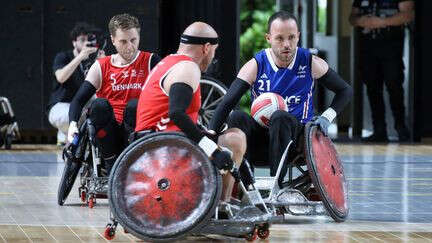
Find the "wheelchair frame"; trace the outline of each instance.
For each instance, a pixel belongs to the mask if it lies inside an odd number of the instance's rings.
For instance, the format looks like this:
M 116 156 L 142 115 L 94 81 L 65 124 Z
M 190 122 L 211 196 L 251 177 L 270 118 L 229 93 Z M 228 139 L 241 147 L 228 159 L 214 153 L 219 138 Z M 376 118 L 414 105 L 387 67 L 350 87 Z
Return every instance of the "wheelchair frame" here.
M 2 143 L 0 143 L 0 148 L 2 145 L 3 142 L 6 150 L 7 149 L 8 150 L 12 148 L 12 142 L 15 140 L 19 140 L 21 136 L 19 130 L 18 124 L 16 120 L 11 122 L 0 126 L 0 139 Z M 8 98 L 4 97 L 0 97 L 0 109 L 5 112 L 3 113 L 8 115 L 12 118 L 14 117 L 14 113 L 11 105 Z
M 102 164 L 99 151 L 94 141 L 95 133 L 94 129 L 89 119 L 85 119 L 83 123 L 80 125 L 78 143 L 65 148 L 64 155 L 65 163 L 66 163 L 62 178 L 60 182 L 58 194 L 58 204 L 62 206 L 75 182 L 79 170 L 80 172 L 80 186 L 78 189 L 78 194 L 82 202 L 86 203 L 91 208 L 93 208 L 96 202 L 96 198 L 106 198 L 108 177 L 106 176 L 101 176 Z M 69 167 L 76 171 L 70 173 L 73 178 L 69 179 L 66 177 Z M 69 191 L 66 193 L 61 190 Z
M 191 230 L 190 234 L 195 235 L 215 234 L 224 235 L 235 237 L 243 237 L 247 240 L 252 241 L 259 237 L 262 239 L 267 239 L 270 233 L 269 228 L 272 214 L 268 209 L 259 192 L 252 188 L 247 189 L 241 181 L 238 181 L 244 196 L 241 200 L 234 200 L 230 203 L 220 202 L 215 206 L 214 211 L 209 211 L 207 215 L 213 214 L 215 216 L 206 221 L 203 227 L 196 226 L 196 229 Z M 172 236 L 166 239 L 154 238 L 150 238 L 135 231 L 129 223 L 134 221 L 124 219 L 123 211 L 118 208 L 117 203 L 118 192 L 110 192 L 110 218 L 105 230 L 104 235 L 106 239 L 110 240 L 114 238 L 120 220 L 126 232 L 130 232 L 139 238 L 145 240 L 156 241 L 177 240 L 184 237 L 187 233 L 180 236 Z M 167 133 L 161 132 L 147 135 L 139 139 L 127 147 L 119 157 L 111 175 L 109 185 L 116 185 L 120 184 L 113 181 L 117 178 L 116 173 L 124 173 L 122 172 L 117 172 L 118 168 L 124 163 L 128 163 L 128 156 L 134 157 L 136 155 L 128 155 L 136 153 L 136 146 L 140 146 L 148 141 L 151 143 L 153 138 L 162 138 L 175 135 L 184 139 L 184 135 L 177 133 Z M 226 213 L 227 218 L 222 219 L 218 217 L 220 211 Z M 194 146 L 199 150 L 203 157 L 208 158 L 200 147 Z M 216 175 L 221 181 L 219 172 L 215 170 Z M 220 191 L 217 196 L 216 198 L 220 198 Z M 218 190 L 221 190 L 221 183 Z

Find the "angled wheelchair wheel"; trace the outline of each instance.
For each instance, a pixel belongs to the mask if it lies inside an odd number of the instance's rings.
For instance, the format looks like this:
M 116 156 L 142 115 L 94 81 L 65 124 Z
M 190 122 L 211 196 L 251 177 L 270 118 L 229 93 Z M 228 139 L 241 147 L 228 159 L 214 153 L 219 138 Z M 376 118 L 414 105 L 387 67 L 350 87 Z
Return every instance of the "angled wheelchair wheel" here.
M 81 165 L 80 163 L 67 159 L 65 163 L 65 165 L 62 176 L 60 182 L 58 190 L 57 199 L 58 197 L 58 205 L 62 206 L 70 193 L 73 187 L 75 181 L 79 172 Z
M 59 185 L 58 190 L 57 197 L 58 201 L 58 205 L 62 206 L 66 200 L 72 189 L 81 167 L 83 161 L 87 161 L 91 155 L 91 151 L 88 151 L 88 137 L 85 131 L 86 124 L 80 124 L 80 137 L 77 149 L 73 153 L 69 151 L 68 156 L 65 156 L 65 165 Z
M 202 150 L 188 139 L 178 133 L 164 133 L 160 132 L 144 136 L 127 147 L 118 158 L 110 175 L 108 196 L 112 213 L 115 219 L 128 231 L 137 237 L 146 241 L 170 241 L 180 239 L 188 234 L 199 231 L 213 214 L 221 193 L 221 177 Z
M 343 170 L 343 166 L 331 139 L 323 135 L 316 125 L 309 123 L 305 125 L 305 155 L 308 169 L 314 185 L 324 205 L 332 218 L 337 222 L 344 222 L 349 212 L 348 203 L 348 193 L 347 186 Z
M 203 76 L 200 81 L 201 91 L 201 108 L 199 112 L 199 122 L 206 127 L 208 127 L 210 121 L 213 116 L 215 110 L 217 106 L 222 100 L 227 91 L 227 87 L 221 82 L 211 77 Z

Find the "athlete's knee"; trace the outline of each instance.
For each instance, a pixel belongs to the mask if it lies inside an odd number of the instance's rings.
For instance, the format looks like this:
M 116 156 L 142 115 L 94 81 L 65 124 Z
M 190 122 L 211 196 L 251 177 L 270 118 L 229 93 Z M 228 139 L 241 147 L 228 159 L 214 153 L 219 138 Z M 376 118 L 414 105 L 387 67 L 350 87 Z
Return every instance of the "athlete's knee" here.
M 235 155 L 242 156 L 245 154 L 246 150 L 246 135 L 240 129 L 236 128 L 229 128 L 224 134 L 219 137 L 218 141 L 219 145 L 229 148 Z
M 98 127 L 103 127 L 109 123 L 113 120 L 114 114 L 112 106 L 110 104 L 107 99 L 101 98 L 96 98 L 92 103 L 90 107 L 90 113 L 89 117 L 93 124 Z

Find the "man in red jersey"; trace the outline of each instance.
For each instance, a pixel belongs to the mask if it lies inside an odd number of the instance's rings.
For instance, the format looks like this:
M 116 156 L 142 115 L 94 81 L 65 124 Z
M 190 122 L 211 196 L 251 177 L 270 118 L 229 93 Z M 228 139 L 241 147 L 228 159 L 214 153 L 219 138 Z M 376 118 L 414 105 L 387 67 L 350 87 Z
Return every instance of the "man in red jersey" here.
M 201 72 L 205 71 L 213 59 L 217 45 L 218 38 L 216 31 L 208 24 L 201 22 L 195 22 L 186 28 L 182 35 L 177 53 L 168 56 L 161 60 L 157 66 L 151 72 L 138 100 L 136 131 L 150 130 L 155 131 L 182 131 L 189 138 L 198 144 L 211 159 L 217 168 L 224 171 L 233 169 L 234 161 L 239 167 L 246 149 L 245 133 L 236 128 L 227 130 L 220 137 L 210 136 L 197 127 L 198 112 L 201 105 L 200 82 Z M 234 182 L 233 177 L 229 174 L 224 174 L 222 200 L 229 202 Z M 217 144 L 209 137 L 218 140 Z
M 108 24 L 112 42 L 117 51 L 117 54 L 98 59 L 90 68 L 85 80 L 71 102 L 69 113 L 69 117 L 70 123 L 68 131 L 68 141 L 72 142 L 74 136 L 78 133 L 77 122 L 79 120 L 84 104 L 96 93 L 96 99 L 91 103 L 89 111 L 89 118 L 95 129 L 96 135 L 95 139 L 108 173 L 112 167 L 117 157 L 126 146 L 128 136 L 134 130 L 136 109 L 137 100 L 140 94 L 151 68 L 155 66 L 160 59 L 156 54 L 138 50 L 140 38 L 140 26 L 137 18 L 128 14 L 122 14 L 113 16 Z

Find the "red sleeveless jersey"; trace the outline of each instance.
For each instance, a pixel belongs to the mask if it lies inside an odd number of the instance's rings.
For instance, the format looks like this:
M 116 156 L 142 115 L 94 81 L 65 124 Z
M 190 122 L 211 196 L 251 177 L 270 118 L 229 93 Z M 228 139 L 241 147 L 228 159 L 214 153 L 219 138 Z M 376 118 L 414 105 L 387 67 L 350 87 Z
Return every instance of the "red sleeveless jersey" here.
M 134 98 L 138 99 L 142 89 L 150 71 L 150 65 L 151 53 L 140 51 L 135 60 L 131 64 L 120 66 L 114 65 L 111 61 L 111 55 L 97 60 L 100 64 L 102 77 L 101 88 L 96 92 L 96 96 L 100 98 L 106 98 L 112 106 L 117 123 L 121 123 L 123 119 L 123 113 L 128 101 Z
M 173 54 L 166 57 L 160 61 L 152 71 L 141 93 L 138 103 L 136 125 L 136 131 L 148 130 L 163 131 L 181 131 L 168 116 L 169 108 L 169 96 L 162 87 L 162 81 L 172 68 L 177 64 L 183 61 L 193 61 L 189 56 Z M 201 106 L 201 96 L 200 87 L 199 85 L 193 96 L 191 103 L 186 111 L 186 113 L 194 123 L 197 123 L 198 113 Z

